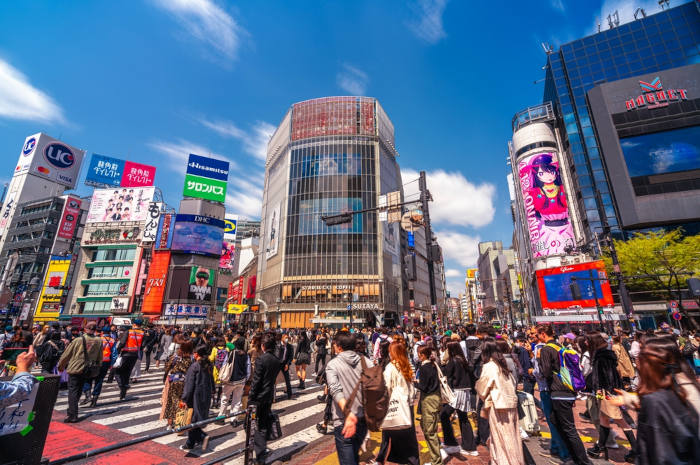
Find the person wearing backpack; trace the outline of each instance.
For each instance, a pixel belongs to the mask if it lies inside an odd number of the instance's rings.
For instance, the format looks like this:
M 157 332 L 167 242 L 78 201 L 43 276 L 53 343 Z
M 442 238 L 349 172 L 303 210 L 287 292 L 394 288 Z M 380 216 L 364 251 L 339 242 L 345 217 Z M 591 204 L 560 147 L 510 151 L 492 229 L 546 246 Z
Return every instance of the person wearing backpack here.
M 229 351 L 226 345 L 226 341 L 222 336 L 216 340 L 215 347 L 212 348 L 209 356 L 209 360 L 213 366 L 213 378 L 215 382 L 216 394 L 212 396 L 212 408 L 216 408 L 219 404 L 222 394 L 223 383 L 221 382 L 219 374 L 221 369 L 228 359 Z
M 38 361 L 41 366 L 43 373 L 57 374 L 56 366 L 65 349 L 64 343 L 61 339 L 60 331 L 54 330 L 48 334 L 47 341 L 43 343 L 39 352 L 39 357 Z
M 540 372 L 547 384 L 551 395 L 552 411 L 551 421 L 561 437 L 570 455 L 571 461 L 577 465 L 592 465 L 576 429 L 573 413 L 573 408 L 576 397 L 576 392 L 562 381 L 562 367 L 560 361 L 561 346 L 555 343 L 552 326 L 547 324 L 539 324 L 537 328 L 538 339 L 545 344 L 539 351 L 539 359 L 538 363 Z M 578 374 L 582 375 L 579 369 Z
M 238 337 L 233 345 L 235 349 L 227 352 L 227 359 L 218 372 L 218 376 L 217 381 L 222 383 L 223 389 L 218 416 L 225 415 L 230 407 L 234 413 L 243 410 L 242 401 L 243 393 L 246 381 L 249 379 L 251 372 L 251 365 L 250 358 L 244 350 L 246 340 L 242 337 Z M 235 418 L 231 420 L 232 425 L 236 423 Z
M 355 337 L 346 331 L 339 331 L 334 335 L 333 346 L 337 356 L 329 361 L 325 369 L 328 386 L 329 394 L 333 399 L 333 423 L 336 448 L 340 465 L 358 465 L 360 447 L 366 436 L 368 429 L 365 414 L 363 390 L 358 388 L 363 369 L 363 360 L 365 366 L 372 366 L 371 361 L 355 352 L 356 344 Z

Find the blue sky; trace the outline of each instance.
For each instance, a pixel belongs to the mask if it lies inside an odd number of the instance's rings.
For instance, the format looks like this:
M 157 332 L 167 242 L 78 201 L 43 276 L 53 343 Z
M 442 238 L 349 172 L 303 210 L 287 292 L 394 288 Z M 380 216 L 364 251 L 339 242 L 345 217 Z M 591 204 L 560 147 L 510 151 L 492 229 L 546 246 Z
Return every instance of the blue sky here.
M 169 204 L 176 207 L 181 197 L 185 161 L 189 152 L 229 159 L 232 165 L 226 209 L 252 218 L 259 215 L 265 144 L 291 103 L 320 96 L 358 94 L 377 97 L 394 123 L 404 183 L 415 179 L 417 170 L 426 170 L 435 202 L 431 205 L 434 227 L 446 256 L 449 288 L 455 293 L 463 288 L 464 268 L 475 264 L 479 240 L 500 240 L 510 245 L 512 232 L 505 164 L 512 115 L 519 110 L 541 102 L 543 70 L 545 55 L 539 43 L 547 42 L 555 46 L 594 32 L 597 19 L 619 9 L 622 22 L 630 20 L 635 6 L 644 6 L 649 14 L 657 11 L 656 1 L 613 0 L 581 2 L 553 0 L 475 2 L 436 0 L 398 1 L 296 1 L 150 0 L 77 2 L 47 0 L 6 4 L 0 17 L 0 154 L 8 162 L 0 173 L 0 180 L 7 182 L 26 135 L 41 131 L 87 151 L 156 165 L 156 181 Z M 77 192 L 89 194 L 84 186 Z

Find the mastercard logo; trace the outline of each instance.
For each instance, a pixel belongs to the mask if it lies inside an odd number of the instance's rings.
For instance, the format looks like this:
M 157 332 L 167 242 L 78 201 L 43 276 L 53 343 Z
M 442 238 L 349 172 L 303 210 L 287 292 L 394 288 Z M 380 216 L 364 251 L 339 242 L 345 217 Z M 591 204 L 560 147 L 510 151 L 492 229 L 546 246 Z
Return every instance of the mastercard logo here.
M 45 174 L 49 174 L 50 172 L 51 171 L 47 168 L 42 166 L 37 167 L 37 169 L 40 173 Z

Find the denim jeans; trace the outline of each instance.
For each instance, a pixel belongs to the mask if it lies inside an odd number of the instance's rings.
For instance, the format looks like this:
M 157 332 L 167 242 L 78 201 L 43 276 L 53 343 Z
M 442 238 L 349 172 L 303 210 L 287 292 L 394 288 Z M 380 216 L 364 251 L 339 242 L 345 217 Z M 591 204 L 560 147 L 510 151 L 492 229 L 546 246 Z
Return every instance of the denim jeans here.
M 340 465 L 359 465 L 359 453 L 360 447 L 367 433 L 367 426 L 363 417 L 358 422 L 356 428 L 356 433 L 350 438 L 345 438 L 342 433 L 343 427 L 342 425 L 334 428 L 335 443 L 339 462 Z
M 560 435 L 551 420 L 552 412 L 552 408 L 551 393 L 548 391 L 541 391 L 540 396 L 542 407 L 551 435 L 550 452 L 558 456 L 563 459 L 567 459 L 570 455 Z

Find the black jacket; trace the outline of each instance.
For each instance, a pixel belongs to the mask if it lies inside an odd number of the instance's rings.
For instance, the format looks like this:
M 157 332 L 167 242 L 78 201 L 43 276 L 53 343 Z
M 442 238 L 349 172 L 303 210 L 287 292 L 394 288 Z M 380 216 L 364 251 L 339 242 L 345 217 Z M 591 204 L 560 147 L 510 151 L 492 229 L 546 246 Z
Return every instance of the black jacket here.
M 530 353 L 525 349 L 521 347 L 517 346 L 513 349 L 513 354 L 517 355 L 518 363 L 519 361 L 522 371 L 522 377 L 531 381 L 535 381 L 534 375 L 529 374 L 528 370 L 531 368 L 534 368 L 530 357 Z
M 473 380 L 468 370 L 460 363 L 456 360 L 450 359 L 446 365 L 441 369 L 446 377 L 451 388 L 456 389 L 473 388 Z
M 592 370 L 586 379 L 586 387 L 593 392 L 600 390 L 605 390 L 613 394 L 615 389 L 622 389 L 623 385 L 622 380 L 617 369 L 618 359 L 614 352 L 610 349 L 604 348 L 596 351 L 592 361 Z
M 566 398 L 575 399 L 575 394 L 570 389 L 566 387 L 558 377 L 558 373 L 560 368 L 559 355 L 558 351 L 547 345 L 546 345 L 539 350 L 539 367 L 541 372 L 547 383 L 553 398 Z M 552 340 L 547 342 L 555 343 Z
M 214 381 L 210 364 L 203 365 L 199 361 L 191 364 L 186 374 L 185 383 L 181 400 L 187 404 L 188 408 L 193 408 L 193 414 L 192 421 L 195 422 L 207 419 L 209 415 L 209 407 L 211 403 L 212 395 L 214 388 Z
M 249 402 L 258 404 L 263 403 L 272 403 L 274 398 L 276 379 L 283 363 L 273 353 L 268 351 L 259 356 L 255 363 L 255 369 L 253 374 L 249 398 Z
M 439 390 L 439 382 L 436 365 L 432 362 L 425 363 L 421 363 L 418 369 L 419 380 L 414 384 L 421 394 L 421 398 L 425 395 L 434 393 Z
M 293 346 L 287 342 L 288 343 L 281 343 L 277 349 L 277 356 L 283 365 L 282 367 L 283 369 L 285 365 L 289 366 L 292 362 L 294 358 L 294 353 Z M 285 352 L 285 346 L 286 348 L 286 355 Z
M 464 342 L 467 349 L 467 361 L 472 371 L 473 378 L 477 378 L 480 376 L 482 363 L 481 358 L 482 341 L 479 339 L 471 338 L 467 338 Z
M 700 438 L 698 438 L 698 415 L 694 409 L 684 404 L 676 394 L 670 390 L 663 389 L 641 397 L 641 407 L 638 419 L 638 439 L 639 455 L 636 460 L 637 465 L 682 465 L 697 464 L 700 456 Z

